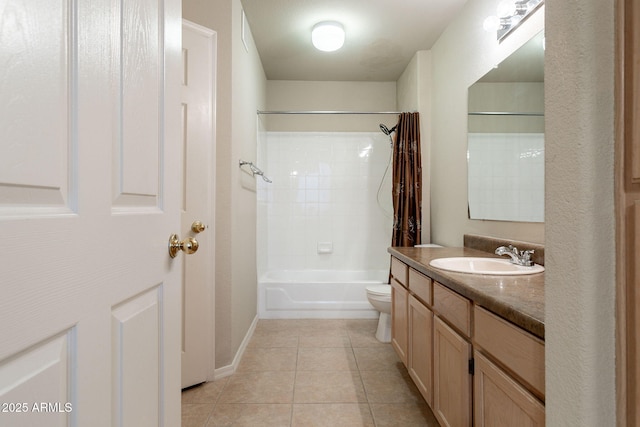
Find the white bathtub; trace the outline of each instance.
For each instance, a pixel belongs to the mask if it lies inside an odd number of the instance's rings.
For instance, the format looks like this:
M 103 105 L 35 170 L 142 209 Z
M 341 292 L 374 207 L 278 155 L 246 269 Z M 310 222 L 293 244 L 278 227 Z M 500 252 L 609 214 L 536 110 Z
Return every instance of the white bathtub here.
M 258 304 L 259 316 L 266 319 L 287 318 L 376 318 L 379 314 L 368 302 L 366 294 L 366 287 L 372 284 L 387 283 L 389 270 L 361 271 L 303 270 L 280 270 L 266 272 L 260 279 L 258 285 Z

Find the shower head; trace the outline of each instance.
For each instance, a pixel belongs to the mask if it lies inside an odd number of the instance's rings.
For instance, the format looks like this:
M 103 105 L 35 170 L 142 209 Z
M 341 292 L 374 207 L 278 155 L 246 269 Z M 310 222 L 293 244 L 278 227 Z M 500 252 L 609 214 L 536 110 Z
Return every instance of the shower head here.
M 394 128 L 388 129 L 386 125 L 382 124 L 379 125 L 381 131 L 386 135 L 388 136 L 395 131 L 397 126 L 392 127 Z

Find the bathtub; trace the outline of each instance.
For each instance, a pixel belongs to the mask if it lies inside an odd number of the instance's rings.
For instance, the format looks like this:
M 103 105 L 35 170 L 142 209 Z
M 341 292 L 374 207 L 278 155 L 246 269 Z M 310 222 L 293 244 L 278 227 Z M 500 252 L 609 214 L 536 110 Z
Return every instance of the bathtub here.
M 262 275 L 258 283 L 258 309 L 260 318 L 269 319 L 304 318 L 377 318 L 378 312 L 369 304 L 366 294 L 366 287 L 373 284 L 387 283 L 389 271 L 385 270 L 357 271 L 323 270 L 280 270 L 269 271 Z

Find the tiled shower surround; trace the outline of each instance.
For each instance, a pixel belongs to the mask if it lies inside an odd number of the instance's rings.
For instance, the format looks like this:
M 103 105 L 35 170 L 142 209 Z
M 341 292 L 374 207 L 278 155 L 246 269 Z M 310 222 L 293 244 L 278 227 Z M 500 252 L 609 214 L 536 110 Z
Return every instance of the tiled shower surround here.
M 260 138 L 258 163 L 273 183 L 258 180 L 258 233 L 261 250 L 258 255 L 261 275 L 266 270 L 382 270 L 388 268 L 389 256 L 385 249 L 390 245 L 392 221 L 391 186 L 391 164 L 384 179 L 378 202 L 377 192 L 389 162 L 391 150 L 389 137 L 379 132 L 264 132 Z
M 515 221 L 544 222 L 544 134 L 536 133 L 470 133 L 468 139 L 468 155 L 469 205 L 471 218 L 476 219 L 511 220 Z

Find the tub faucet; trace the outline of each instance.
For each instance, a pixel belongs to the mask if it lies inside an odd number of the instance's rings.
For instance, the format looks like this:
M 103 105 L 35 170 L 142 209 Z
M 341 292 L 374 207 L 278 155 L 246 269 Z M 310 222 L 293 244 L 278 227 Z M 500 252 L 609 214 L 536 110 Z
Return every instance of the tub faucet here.
M 503 255 L 507 255 L 511 257 L 511 262 L 517 265 L 524 266 L 533 266 L 534 264 L 532 260 L 531 261 L 531 256 L 534 252 L 534 250 L 525 250 L 519 251 L 514 245 L 509 245 L 508 247 L 502 246 L 498 247 L 495 251 L 495 254 L 502 256 Z

